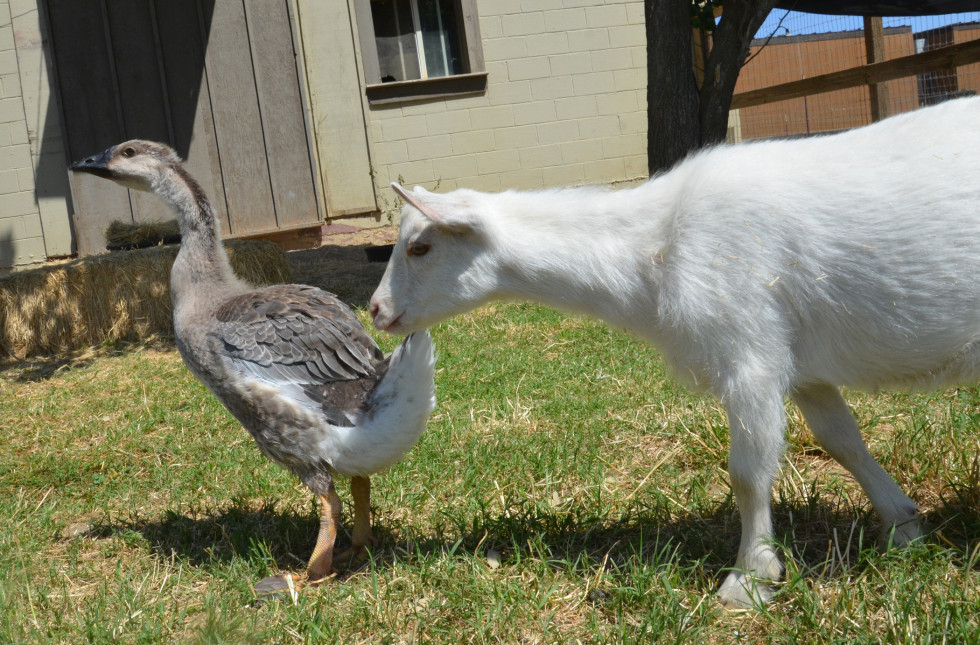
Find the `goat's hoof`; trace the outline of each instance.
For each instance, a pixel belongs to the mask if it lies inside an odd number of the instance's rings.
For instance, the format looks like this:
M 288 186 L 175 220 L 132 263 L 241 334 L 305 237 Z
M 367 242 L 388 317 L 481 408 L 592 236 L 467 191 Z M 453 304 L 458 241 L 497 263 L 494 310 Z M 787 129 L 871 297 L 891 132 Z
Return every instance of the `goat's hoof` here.
M 256 604 L 259 605 L 268 601 L 278 601 L 289 598 L 293 603 L 297 602 L 300 585 L 290 573 L 282 573 L 262 579 L 257 583 L 253 587 L 256 597 Z
M 885 528 L 881 536 L 881 546 L 886 549 L 891 547 L 904 548 L 917 544 L 921 544 L 924 534 L 917 516 Z
M 770 584 L 745 575 L 742 571 L 736 571 L 729 574 L 717 592 L 717 599 L 724 608 L 730 610 L 746 610 L 762 606 L 771 601 L 773 590 Z

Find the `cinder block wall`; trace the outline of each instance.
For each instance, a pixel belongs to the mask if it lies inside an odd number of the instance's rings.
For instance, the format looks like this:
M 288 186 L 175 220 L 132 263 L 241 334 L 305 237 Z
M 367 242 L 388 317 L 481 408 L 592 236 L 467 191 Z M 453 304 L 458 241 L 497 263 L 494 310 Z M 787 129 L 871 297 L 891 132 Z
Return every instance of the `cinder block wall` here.
M 34 174 L 30 149 L 9 1 L 0 0 L 0 268 L 46 261 L 46 255 L 40 215 L 35 196 Z
M 393 107 L 374 107 L 369 112 L 372 152 L 382 204 L 388 181 L 394 180 L 447 190 L 464 187 L 490 191 L 615 182 L 646 177 L 646 63 L 643 0 L 479 0 L 478 9 L 488 80 L 487 94 Z

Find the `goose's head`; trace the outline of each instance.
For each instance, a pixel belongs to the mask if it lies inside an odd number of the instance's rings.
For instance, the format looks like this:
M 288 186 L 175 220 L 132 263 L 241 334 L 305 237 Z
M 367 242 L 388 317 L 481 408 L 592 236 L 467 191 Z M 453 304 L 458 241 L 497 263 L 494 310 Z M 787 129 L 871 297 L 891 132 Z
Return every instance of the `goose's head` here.
M 179 156 L 168 146 L 161 143 L 139 140 L 132 140 L 110 147 L 102 152 L 85 158 L 70 165 L 69 169 L 75 172 L 89 173 L 103 178 L 110 179 L 129 188 L 145 191 L 153 191 L 157 180 L 166 174 L 166 170 L 180 163 Z

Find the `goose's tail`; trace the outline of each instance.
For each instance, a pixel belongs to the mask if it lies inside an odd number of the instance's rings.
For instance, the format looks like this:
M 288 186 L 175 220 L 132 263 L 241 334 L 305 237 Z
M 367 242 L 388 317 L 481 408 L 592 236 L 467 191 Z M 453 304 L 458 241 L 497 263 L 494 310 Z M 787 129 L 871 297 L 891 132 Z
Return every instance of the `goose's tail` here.
M 425 429 L 427 420 L 434 409 L 436 401 L 434 380 L 436 354 L 432 339 L 427 329 L 410 335 L 390 354 L 386 374 L 367 398 L 360 421 L 351 431 L 357 435 L 350 443 L 348 453 L 338 464 L 344 464 L 341 473 L 345 475 L 367 475 L 383 470 L 400 460 L 418 441 Z

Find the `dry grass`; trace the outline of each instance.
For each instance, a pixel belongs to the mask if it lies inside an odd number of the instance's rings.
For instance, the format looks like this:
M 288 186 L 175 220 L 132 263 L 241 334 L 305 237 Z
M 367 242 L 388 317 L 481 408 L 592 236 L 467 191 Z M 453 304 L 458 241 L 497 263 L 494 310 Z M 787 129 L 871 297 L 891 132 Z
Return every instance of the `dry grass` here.
M 172 332 L 172 311 L 169 290 L 169 273 L 179 247 L 165 246 L 89 257 L 62 264 L 12 274 L 0 279 L 0 357 L 21 359 L 41 355 L 64 355 L 89 346 L 122 341 L 138 341 L 159 335 L 170 336 Z M 257 284 L 269 284 L 290 281 L 290 272 L 285 254 L 272 243 L 231 241 L 226 247 L 233 268 L 240 277 Z
M 129 223 L 115 220 L 106 228 L 105 235 L 108 249 L 113 250 L 140 248 L 179 241 L 181 237 L 177 220 L 171 220 L 135 223 Z

